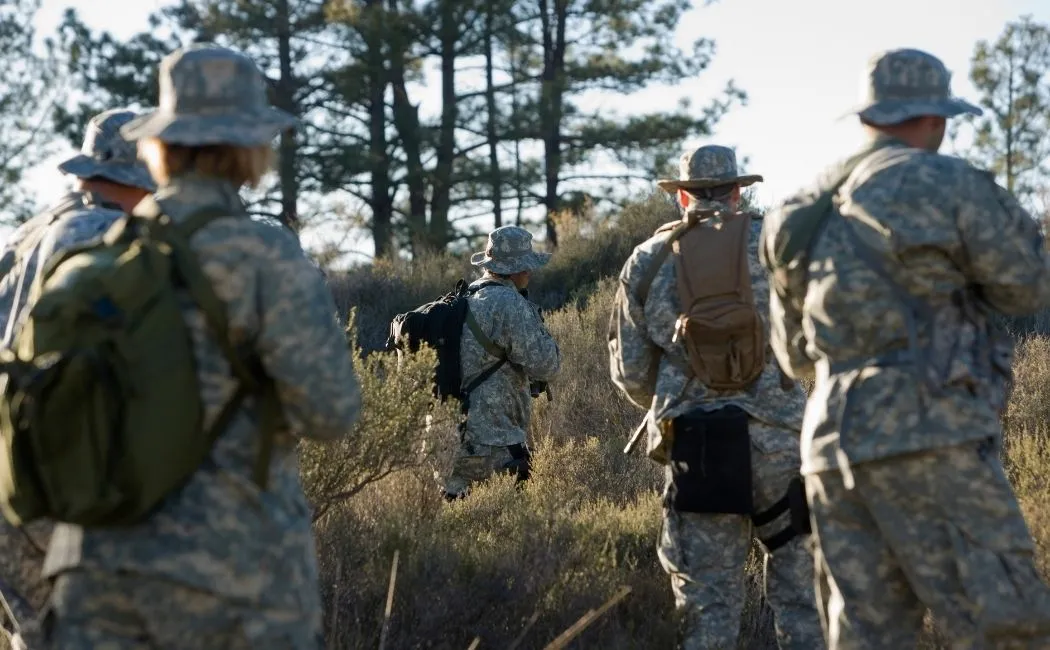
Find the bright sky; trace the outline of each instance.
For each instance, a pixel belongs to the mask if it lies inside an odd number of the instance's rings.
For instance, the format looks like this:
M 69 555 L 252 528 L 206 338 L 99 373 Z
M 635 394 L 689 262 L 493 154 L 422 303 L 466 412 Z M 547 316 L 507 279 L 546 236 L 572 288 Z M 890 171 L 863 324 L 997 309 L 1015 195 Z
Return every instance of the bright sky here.
M 888 48 L 913 46 L 939 56 L 953 73 L 954 93 L 977 101 L 966 76 L 975 41 L 996 38 L 1006 23 L 1028 13 L 1040 22 L 1050 22 L 1050 0 L 882 0 L 876 4 L 845 0 L 720 0 L 706 7 L 701 0 L 680 24 L 675 38 L 683 47 L 699 36 L 714 38 L 718 48 L 712 64 L 698 79 L 685 80 L 675 88 L 652 88 L 631 98 L 630 105 L 642 110 L 674 105 L 683 94 L 694 97 L 694 106 L 701 106 L 731 78 L 750 95 L 748 106 L 732 110 L 717 126 L 711 142 L 737 147 L 738 156 L 750 157 L 749 172 L 765 175 L 765 182 L 756 186 L 758 202 L 770 205 L 809 181 L 826 165 L 859 145 L 861 133 L 854 120 L 836 120 L 858 101 L 862 69 L 871 53 Z M 149 13 L 165 3 L 157 0 L 44 0 L 38 23 L 41 32 L 51 31 L 66 6 L 74 6 L 93 27 L 106 29 L 118 36 L 128 36 L 146 27 Z M 68 182 L 50 165 L 34 171 L 31 182 L 46 195 L 58 195 Z M 602 108 L 618 110 L 625 104 L 622 97 L 609 96 Z M 698 145 L 706 142 L 683 142 L 683 148 Z

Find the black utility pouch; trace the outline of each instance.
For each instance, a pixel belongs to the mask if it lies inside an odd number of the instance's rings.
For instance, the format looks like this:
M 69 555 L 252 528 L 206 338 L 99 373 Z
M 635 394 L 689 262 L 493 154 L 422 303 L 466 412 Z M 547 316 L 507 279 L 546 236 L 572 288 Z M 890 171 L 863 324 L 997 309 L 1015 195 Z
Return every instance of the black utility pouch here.
M 807 499 L 805 485 L 802 477 L 795 477 L 789 484 L 787 494 L 792 528 L 800 535 L 809 535 L 812 531 L 811 527 L 810 512 Z
M 666 497 L 667 505 L 680 512 L 750 515 L 753 511 L 751 455 L 751 443 L 749 435 L 749 419 L 747 413 L 738 407 L 730 406 L 713 411 L 693 411 L 673 420 L 674 433 L 671 451 L 671 482 Z

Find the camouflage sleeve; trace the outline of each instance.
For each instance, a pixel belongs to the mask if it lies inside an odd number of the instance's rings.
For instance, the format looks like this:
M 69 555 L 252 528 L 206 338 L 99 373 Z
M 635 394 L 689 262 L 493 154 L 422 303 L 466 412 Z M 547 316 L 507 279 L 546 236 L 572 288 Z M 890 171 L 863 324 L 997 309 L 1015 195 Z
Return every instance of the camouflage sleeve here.
M 789 377 L 796 380 L 811 377 L 815 373 L 814 362 L 806 353 L 807 342 L 802 328 L 802 315 L 792 304 L 791 300 L 782 300 L 776 290 L 771 290 L 769 296 L 770 344 L 780 367 Z
M 972 190 L 970 200 L 961 202 L 958 215 L 958 225 L 965 249 L 968 267 L 964 271 L 971 282 L 979 286 L 983 296 L 992 306 L 1006 314 L 1017 315 L 1028 314 L 1050 305 L 1050 260 L 1037 222 L 1008 191 L 996 184 L 992 174 L 970 168 L 964 186 Z M 971 177 L 975 173 L 979 175 L 978 180 Z
M 318 271 L 310 262 L 290 235 L 282 232 L 278 237 L 277 252 L 260 270 L 259 287 L 261 310 L 260 332 L 257 345 L 264 368 L 276 381 L 285 417 L 293 431 L 306 438 L 335 439 L 348 435 L 357 419 L 361 406 L 361 395 L 346 339 L 335 316 L 337 312 L 333 297 Z
M 629 260 L 621 274 L 609 324 L 608 346 L 611 380 L 634 404 L 643 409 L 649 409 L 652 403 L 661 355 L 660 348 L 648 338 L 644 307 L 630 286 L 631 268 L 637 268 L 635 260 Z
M 561 355 L 557 343 L 543 322 L 536 307 L 526 299 L 514 300 L 514 307 L 508 311 L 507 318 L 504 322 L 503 343 L 502 347 L 507 351 L 508 359 L 511 363 L 521 368 L 531 380 L 549 382 L 560 369 Z

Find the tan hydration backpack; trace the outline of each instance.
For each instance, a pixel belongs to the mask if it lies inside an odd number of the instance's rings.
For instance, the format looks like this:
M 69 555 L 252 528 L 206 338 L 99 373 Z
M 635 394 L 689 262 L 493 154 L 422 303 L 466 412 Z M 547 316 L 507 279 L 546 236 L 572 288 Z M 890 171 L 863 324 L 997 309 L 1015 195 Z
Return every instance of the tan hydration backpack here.
M 748 258 L 748 246 L 752 215 L 745 212 L 732 213 L 715 210 L 694 210 L 686 214 L 681 221 L 665 225 L 656 232 L 671 231 L 669 238 L 656 255 L 641 286 L 641 299 L 644 304 L 649 287 L 669 254 L 673 253 L 677 279 L 677 290 L 681 312 L 677 321 L 674 341 L 684 341 L 691 374 L 706 387 L 716 390 L 744 390 L 760 376 L 766 364 L 767 340 L 763 322 L 754 301 Z

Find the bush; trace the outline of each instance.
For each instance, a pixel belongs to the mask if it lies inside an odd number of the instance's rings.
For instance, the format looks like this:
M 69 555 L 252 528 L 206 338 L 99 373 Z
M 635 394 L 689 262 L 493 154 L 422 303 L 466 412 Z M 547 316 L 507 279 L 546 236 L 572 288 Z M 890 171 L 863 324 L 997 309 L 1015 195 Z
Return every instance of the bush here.
M 395 597 L 387 647 L 464 648 L 479 636 L 483 647 L 508 647 L 529 627 L 518 649 L 543 648 L 590 609 L 596 609 L 627 585 L 633 592 L 585 630 L 580 637 L 583 647 L 622 648 L 670 648 L 676 631 L 672 592 L 655 554 L 660 522 L 661 470 L 638 451 L 628 457 L 622 447 L 644 413 L 621 397 L 609 381 L 604 337 L 615 284 L 606 278 L 584 308 L 572 307 L 551 314 L 547 321 L 563 352 L 563 370 L 552 385 L 553 403 L 540 398 L 535 404 L 531 437 L 534 454 L 533 478 L 519 491 L 509 478 L 497 477 L 475 489 L 467 500 L 450 505 L 441 498 L 430 465 L 418 466 L 368 486 L 319 523 L 317 529 L 326 602 L 328 645 L 340 648 L 375 648 L 380 637 L 392 558 L 399 551 Z M 772 637 L 769 615 L 752 580 L 752 600 L 746 627 L 749 640 L 744 647 L 766 648 Z M 400 390 L 376 391 L 377 383 L 365 389 L 369 410 L 386 413 L 406 397 Z M 322 456 L 313 461 L 318 470 L 329 465 Z
M 648 237 L 660 224 L 677 218 L 678 212 L 667 200 L 655 195 L 642 203 L 627 206 L 614 221 L 597 222 L 593 216 L 585 219 L 562 217 L 561 241 L 557 253 L 530 285 L 530 299 L 546 309 L 555 310 L 592 292 L 600 279 L 617 274 L 633 247 Z M 413 262 L 402 260 L 384 260 L 344 273 L 330 275 L 330 282 L 337 304 L 344 314 L 353 306 L 357 311 L 358 335 L 362 348 L 369 351 L 382 348 L 388 334 L 389 323 L 395 315 L 435 299 L 454 288 L 456 281 L 462 278 L 471 281 L 480 275 L 469 263 L 469 257 L 444 253 L 424 257 Z

